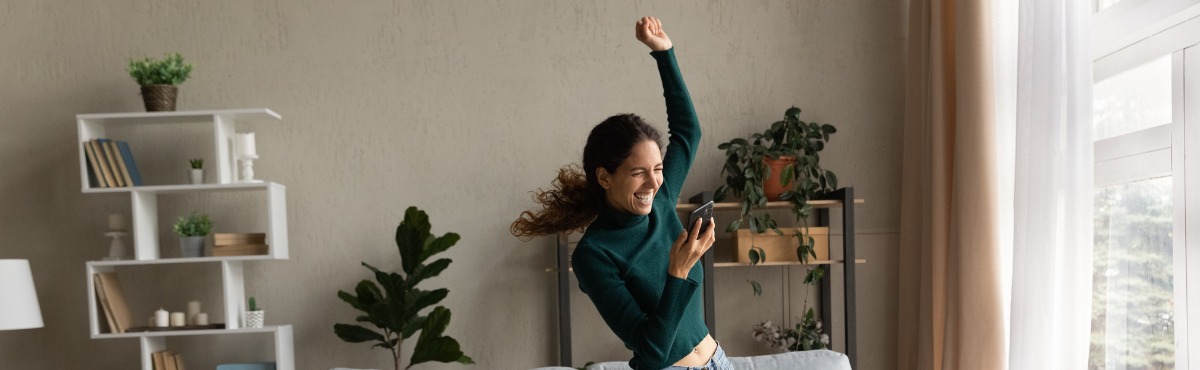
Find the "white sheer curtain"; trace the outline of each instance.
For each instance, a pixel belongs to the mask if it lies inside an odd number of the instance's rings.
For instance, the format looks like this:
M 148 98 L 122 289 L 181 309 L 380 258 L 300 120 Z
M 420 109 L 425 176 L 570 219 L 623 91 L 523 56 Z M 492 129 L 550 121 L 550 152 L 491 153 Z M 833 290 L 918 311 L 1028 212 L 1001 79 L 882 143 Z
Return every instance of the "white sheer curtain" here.
M 1093 169 L 1091 104 L 1092 64 L 1090 56 L 1090 2 L 1077 0 L 1020 0 L 1017 21 L 1016 113 L 1012 277 L 1010 316 L 1009 361 L 1010 369 L 1087 369 L 1091 317 Z

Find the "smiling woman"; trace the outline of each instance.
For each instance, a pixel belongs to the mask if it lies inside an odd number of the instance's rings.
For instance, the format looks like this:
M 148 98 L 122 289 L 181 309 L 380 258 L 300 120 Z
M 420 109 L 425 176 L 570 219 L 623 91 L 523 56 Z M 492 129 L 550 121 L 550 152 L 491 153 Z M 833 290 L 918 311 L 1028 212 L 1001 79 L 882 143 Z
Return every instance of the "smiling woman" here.
M 703 320 L 701 297 L 696 291 L 705 277 L 696 262 L 712 245 L 715 238 L 710 218 L 708 228 L 700 229 L 701 219 L 686 232 L 675 211 L 675 201 L 691 166 L 700 137 L 699 123 L 676 61 L 672 44 L 656 18 L 646 17 L 638 21 L 635 27 L 637 38 L 651 49 L 663 84 L 668 116 L 669 145 L 664 156 L 661 150 L 660 133 L 634 114 L 623 114 L 610 117 L 592 129 L 584 149 L 582 173 L 573 166 L 562 168 L 551 189 L 538 191 L 534 198 L 544 207 L 539 212 L 524 211 L 511 227 L 513 235 L 523 238 L 586 229 L 572 257 L 572 264 L 582 291 L 588 295 L 606 323 L 633 353 L 629 366 L 635 369 L 668 369 L 683 368 L 732 369 L 719 345 L 709 334 Z

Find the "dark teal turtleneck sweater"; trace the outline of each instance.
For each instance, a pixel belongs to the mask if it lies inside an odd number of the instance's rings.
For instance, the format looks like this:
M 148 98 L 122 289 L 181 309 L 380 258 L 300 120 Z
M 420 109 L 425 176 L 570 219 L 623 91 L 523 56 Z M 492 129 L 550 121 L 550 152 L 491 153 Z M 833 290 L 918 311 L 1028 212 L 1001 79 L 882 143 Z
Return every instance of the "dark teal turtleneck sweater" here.
M 633 353 L 629 366 L 639 370 L 657 370 L 670 366 L 687 355 L 709 333 L 703 319 L 702 293 L 698 291 L 704 275 L 698 263 L 692 267 L 686 280 L 668 275 L 669 254 L 671 247 L 683 228 L 675 210 L 676 200 L 692 163 L 700 137 L 699 123 L 675 59 L 673 49 L 650 53 L 656 60 L 663 85 L 668 117 L 669 141 L 663 161 L 664 182 L 656 194 L 650 215 L 633 215 L 604 206 L 596 219 L 587 229 L 573 253 L 572 264 L 582 291 L 588 295 L 607 324 Z

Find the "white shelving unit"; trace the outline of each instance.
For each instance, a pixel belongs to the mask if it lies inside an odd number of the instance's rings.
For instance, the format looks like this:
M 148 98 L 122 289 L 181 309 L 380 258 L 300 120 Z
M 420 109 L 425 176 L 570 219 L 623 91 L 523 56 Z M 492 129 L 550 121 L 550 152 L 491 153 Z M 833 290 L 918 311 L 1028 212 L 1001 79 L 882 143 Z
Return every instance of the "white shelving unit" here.
M 94 261 L 86 263 L 88 294 L 89 330 L 92 339 L 138 338 L 140 342 L 142 370 L 153 370 L 152 353 L 167 349 L 167 338 L 179 336 L 234 335 L 272 335 L 275 343 L 274 359 L 279 370 L 295 370 L 292 325 L 269 326 L 261 328 L 242 328 L 241 318 L 246 302 L 244 272 L 244 261 L 285 260 L 289 258 L 286 211 L 286 186 L 273 182 L 237 183 L 233 141 L 237 122 L 281 121 L 280 115 L 266 108 L 249 109 L 165 112 L 91 114 L 77 114 L 79 146 L 93 139 L 108 138 L 109 128 L 143 125 L 182 124 L 205 126 L 211 128 L 205 157 L 215 159 L 210 167 L 216 175 L 215 184 L 175 184 L 109 188 L 91 187 L 87 170 L 88 162 L 84 150 L 80 150 L 79 158 L 82 192 L 86 194 L 129 193 L 131 200 L 133 259 L 117 261 Z M 97 273 L 114 271 L 123 266 L 171 265 L 186 263 L 218 263 L 221 271 L 225 329 L 160 331 L 121 333 L 100 333 L 102 316 L 96 297 L 93 276 Z M 237 256 L 178 258 L 162 258 L 159 253 L 158 194 L 222 193 L 223 192 L 264 192 L 267 200 L 266 213 L 268 254 L 256 256 Z

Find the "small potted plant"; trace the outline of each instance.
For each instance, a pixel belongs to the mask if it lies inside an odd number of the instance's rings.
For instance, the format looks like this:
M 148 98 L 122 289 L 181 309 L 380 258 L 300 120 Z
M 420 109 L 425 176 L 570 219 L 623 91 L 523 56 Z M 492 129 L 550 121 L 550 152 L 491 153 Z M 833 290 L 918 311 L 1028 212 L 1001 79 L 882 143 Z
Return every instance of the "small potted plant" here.
M 132 78 L 140 85 L 146 111 L 175 111 L 176 99 L 178 92 L 177 86 L 187 80 L 192 70 L 192 65 L 184 63 L 183 57 L 177 53 L 171 53 L 165 55 L 161 61 L 147 57 L 141 60 L 135 60 L 131 59 L 127 70 Z
M 755 133 L 748 138 L 739 138 L 720 144 L 718 148 L 726 151 L 726 161 L 722 170 L 726 182 L 715 191 L 714 198 L 721 202 L 729 192 L 740 198 L 741 216 L 729 224 L 725 231 L 734 233 L 745 223 L 749 228 L 750 247 L 747 251 L 749 262 L 753 265 L 765 260 L 765 252 L 754 246 L 752 237 L 770 230 L 779 236 L 784 234 L 768 213 L 754 214 L 767 205 L 768 200 L 790 201 L 792 212 L 802 227 L 795 230 L 797 260 L 806 264 L 810 256 L 817 257 L 816 240 L 808 231 L 807 220 L 814 208 L 807 201 L 837 189 L 837 176 L 820 166 L 819 155 L 836 129 L 833 125 L 803 122 L 799 119 L 800 109 L 793 106 L 785 111 L 784 119 L 774 123 L 762 133 Z M 749 281 L 757 295 L 762 293 L 760 285 L 756 281 Z M 821 269 L 810 270 L 810 276 Z M 774 187 L 779 193 L 768 192 Z
M 180 217 L 173 227 L 175 233 L 180 236 L 180 244 L 182 257 L 199 257 L 203 256 L 206 237 L 211 230 L 212 224 L 207 214 L 198 214 L 194 210 L 189 217 Z
M 250 297 L 248 309 L 245 316 L 245 326 L 248 328 L 261 328 L 264 326 L 265 312 L 261 307 L 257 306 L 256 301 L 254 297 Z
M 204 184 L 204 179 L 203 164 L 204 162 L 202 158 L 195 158 L 189 160 L 190 165 L 191 169 L 190 174 L 191 184 Z

